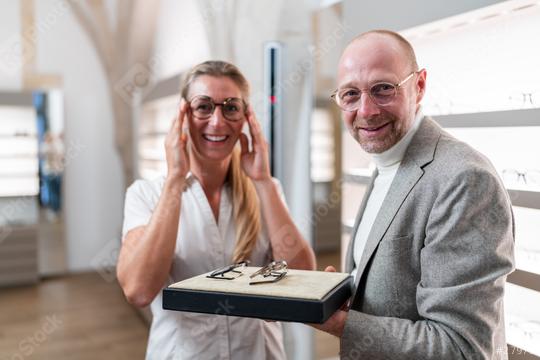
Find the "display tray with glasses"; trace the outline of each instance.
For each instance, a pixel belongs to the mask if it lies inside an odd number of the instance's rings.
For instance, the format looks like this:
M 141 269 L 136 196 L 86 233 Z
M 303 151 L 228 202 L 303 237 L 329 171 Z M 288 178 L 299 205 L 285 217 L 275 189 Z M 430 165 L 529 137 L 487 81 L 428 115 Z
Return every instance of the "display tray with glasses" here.
M 309 323 L 323 323 L 351 297 L 353 284 L 352 277 L 347 273 L 314 271 L 287 269 L 285 261 L 277 261 L 263 267 L 251 267 L 244 263 L 235 264 L 184 280 L 169 286 L 163 290 L 163 309 L 190 312 L 246 317 L 282 321 Z

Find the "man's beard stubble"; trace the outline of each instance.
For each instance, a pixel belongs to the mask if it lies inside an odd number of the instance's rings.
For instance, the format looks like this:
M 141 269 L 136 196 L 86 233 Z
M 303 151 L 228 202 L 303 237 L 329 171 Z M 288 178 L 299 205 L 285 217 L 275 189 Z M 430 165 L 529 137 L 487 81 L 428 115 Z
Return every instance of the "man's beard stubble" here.
M 403 126 L 402 121 L 395 115 L 388 113 L 382 113 L 367 120 L 362 118 L 357 117 L 352 124 L 353 136 L 363 149 L 365 151 L 369 153 L 378 154 L 390 149 L 394 145 L 405 135 L 402 130 Z M 364 139 L 360 134 L 363 128 L 376 128 L 386 124 L 388 123 L 391 128 L 389 134 L 382 139 Z

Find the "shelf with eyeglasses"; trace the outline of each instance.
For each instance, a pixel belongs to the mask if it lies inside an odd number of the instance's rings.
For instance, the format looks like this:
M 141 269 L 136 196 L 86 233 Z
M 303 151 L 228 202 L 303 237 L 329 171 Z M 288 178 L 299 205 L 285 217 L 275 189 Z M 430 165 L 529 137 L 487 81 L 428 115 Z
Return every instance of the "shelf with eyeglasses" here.
M 537 209 L 540 209 L 540 170 L 536 170 L 530 169 L 526 170 L 504 169 L 500 173 L 514 206 L 518 206 Z
M 17 105 L 3 104 L 3 99 L 8 95 L 0 93 L 0 197 L 3 198 L 34 196 L 39 193 L 38 158 L 38 145 L 36 119 L 36 113 L 34 108 L 32 107 L 31 98 L 27 99 L 25 94 L 23 97 L 26 102 Z M 19 98 L 11 96 L 12 100 L 16 100 Z
M 535 291 L 525 287 L 510 283 L 507 283 L 505 289 L 505 310 L 506 338 L 509 345 L 509 355 L 526 355 L 530 357 L 518 357 L 526 359 L 540 359 L 540 307 L 537 306 L 540 304 L 540 292 Z
M 38 196 L 39 192 L 38 157 L 37 115 L 33 103 L 33 97 L 31 93 L 8 93 L 0 91 L 0 287 L 35 283 L 38 279 L 38 218 Z

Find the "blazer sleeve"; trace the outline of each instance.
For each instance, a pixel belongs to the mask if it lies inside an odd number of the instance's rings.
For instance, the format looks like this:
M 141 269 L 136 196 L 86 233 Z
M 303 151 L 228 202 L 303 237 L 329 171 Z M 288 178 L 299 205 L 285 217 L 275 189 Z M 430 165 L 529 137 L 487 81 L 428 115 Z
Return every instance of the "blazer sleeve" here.
M 422 320 L 416 321 L 400 318 L 374 316 L 353 310 L 349 310 L 341 342 L 342 359 L 471 359 L 506 359 L 506 344 L 504 340 L 503 301 L 505 278 L 514 268 L 513 248 L 514 238 L 513 217 L 509 198 L 497 175 L 478 166 L 461 171 L 446 182 L 437 196 L 428 218 L 425 230 L 425 240 L 420 254 L 421 274 L 416 293 L 416 306 Z

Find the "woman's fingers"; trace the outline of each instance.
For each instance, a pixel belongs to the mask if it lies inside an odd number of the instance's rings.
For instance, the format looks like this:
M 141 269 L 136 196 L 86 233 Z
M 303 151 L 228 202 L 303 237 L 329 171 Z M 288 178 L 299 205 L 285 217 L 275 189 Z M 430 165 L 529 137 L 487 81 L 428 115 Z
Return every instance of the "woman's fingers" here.
M 168 175 L 183 176 L 189 171 L 189 159 L 187 145 L 189 131 L 185 130 L 188 124 L 186 120 L 188 108 L 186 101 L 181 101 L 176 118 L 174 120 L 170 130 L 166 137 L 165 144 L 166 157 L 167 161 Z
M 241 133 L 239 138 L 241 147 L 241 155 L 244 155 L 249 153 L 249 144 L 248 139 L 246 134 L 242 133 Z
M 178 111 L 176 118 L 173 121 L 167 135 L 167 140 L 168 138 L 169 143 L 173 144 L 177 138 L 182 138 L 182 129 L 184 121 L 184 117 L 185 113 L 184 107 L 181 106 Z
M 179 110 L 178 115 L 174 119 L 170 127 L 168 134 L 168 136 L 171 136 L 173 134 L 178 132 L 180 127 L 180 112 Z
M 250 105 L 248 112 L 248 118 L 247 116 L 248 121 L 249 129 L 252 140 L 253 148 L 258 147 L 261 143 L 261 137 L 260 139 L 261 133 L 260 128 L 258 122 L 255 117 L 253 110 Z
M 180 128 L 179 131 L 179 135 L 181 139 L 183 138 L 183 134 L 185 131 L 187 122 L 185 121 L 187 109 L 187 102 L 185 102 L 182 98 L 180 105 L 180 109 L 178 117 L 179 119 L 179 124 Z

